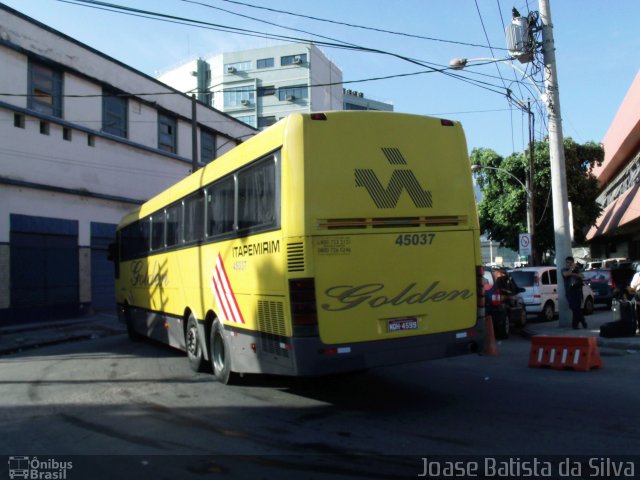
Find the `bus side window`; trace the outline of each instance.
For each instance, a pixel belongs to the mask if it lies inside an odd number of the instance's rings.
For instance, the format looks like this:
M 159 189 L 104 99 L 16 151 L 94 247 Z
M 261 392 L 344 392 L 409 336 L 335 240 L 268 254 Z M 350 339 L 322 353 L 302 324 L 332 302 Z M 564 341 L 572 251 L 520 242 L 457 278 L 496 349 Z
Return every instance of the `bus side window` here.
M 151 250 L 158 250 L 164 248 L 165 244 L 164 233 L 165 235 L 165 214 L 163 210 L 152 215 L 151 220 Z
M 206 188 L 207 189 L 207 236 L 211 237 L 220 235 L 233 231 L 234 211 L 234 181 L 233 177 L 229 177 Z
M 184 242 L 194 242 L 203 240 L 204 234 L 204 194 L 201 190 L 185 198 L 184 203 Z
M 238 229 L 248 229 L 254 227 L 270 227 L 276 224 L 276 183 L 275 164 L 272 156 L 266 160 L 238 173 Z
M 137 223 L 138 228 L 136 233 L 135 244 L 135 256 L 145 256 L 149 252 L 150 248 L 150 224 L 151 220 L 149 216 L 145 218 L 140 220 Z
M 181 230 L 182 208 L 181 202 L 170 206 L 166 210 L 166 245 L 169 247 L 179 244 L 181 241 Z

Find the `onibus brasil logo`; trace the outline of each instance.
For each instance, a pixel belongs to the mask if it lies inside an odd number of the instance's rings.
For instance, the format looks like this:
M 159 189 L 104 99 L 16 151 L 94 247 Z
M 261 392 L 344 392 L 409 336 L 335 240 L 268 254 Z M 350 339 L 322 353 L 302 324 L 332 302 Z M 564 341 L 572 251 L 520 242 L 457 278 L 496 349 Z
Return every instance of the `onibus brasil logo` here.
M 60 461 L 52 458 L 40 459 L 36 456 L 32 457 L 26 456 L 10 456 L 8 460 L 9 478 L 13 479 L 17 478 L 39 480 L 63 480 L 67 479 L 67 471 L 73 468 L 72 461 Z

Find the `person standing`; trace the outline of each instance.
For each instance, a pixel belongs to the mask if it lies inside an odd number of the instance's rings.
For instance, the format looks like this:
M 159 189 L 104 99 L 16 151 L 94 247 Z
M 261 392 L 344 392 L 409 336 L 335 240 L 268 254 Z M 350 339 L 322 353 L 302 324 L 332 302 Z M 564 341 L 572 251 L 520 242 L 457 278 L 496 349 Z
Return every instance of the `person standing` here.
M 583 276 L 579 269 L 575 264 L 574 258 L 571 256 L 566 257 L 566 265 L 561 271 L 564 280 L 565 292 L 572 314 L 572 325 L 574 329 L 578 329 L 580 324 L 586 329 L 587 325 L 582 309 L 582 298 Z

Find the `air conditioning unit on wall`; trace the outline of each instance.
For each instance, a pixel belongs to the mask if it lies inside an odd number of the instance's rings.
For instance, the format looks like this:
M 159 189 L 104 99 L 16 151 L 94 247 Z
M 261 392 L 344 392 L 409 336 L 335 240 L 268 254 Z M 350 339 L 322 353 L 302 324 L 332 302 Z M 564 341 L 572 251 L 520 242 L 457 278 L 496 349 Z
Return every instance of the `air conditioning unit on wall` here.
M 236 72 L 236 69 L 237 68 L 229 66 L 231 67 L 227 67 L 227 73 L 232 74 Z
M 241 100 L 241 104 L 244 106 L 248 106 L 250 103 L 250 101 L 246 99 L 242 99 L 244 100 Z

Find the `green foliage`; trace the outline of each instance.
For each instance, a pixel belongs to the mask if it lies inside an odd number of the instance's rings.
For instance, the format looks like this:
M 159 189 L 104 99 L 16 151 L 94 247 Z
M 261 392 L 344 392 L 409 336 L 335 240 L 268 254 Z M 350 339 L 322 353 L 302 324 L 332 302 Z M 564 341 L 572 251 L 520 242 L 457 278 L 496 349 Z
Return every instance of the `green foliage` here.
M 496 170 L 485 168 L 476 173 L 476 180 L 482 194 L 482 198 L 478 205 L 481 229 L 489 234 L 490 238 L 514 250 L 518 250 L 518 234 L 527 231 L 527 191 L 510 175 L 502 170 L 506 170 L 525 184 L 529 166 L 529 151 L 513 154 L 504 158 L 492 150 L 481 148 L 471 151 L 471 164 L 502 169 Z M 601 213 L 601 207 L 596 201 L 598 190 L 597 180 L 592 173 L 593 166 L 602 164 L 604 153 L 600 145 L 590 142 L 581 145 L 566 137 L 564 144 L 568 198 L 572 205 L 575 244 L 584 244 L 586 234 Z M 555 241 L 554 237 L 549 148 L 548 141 L 534 143 L 534 176 L 533 189 L 535 226 L 534 247 L 538 261 L 543 252 L 553 253 Z

